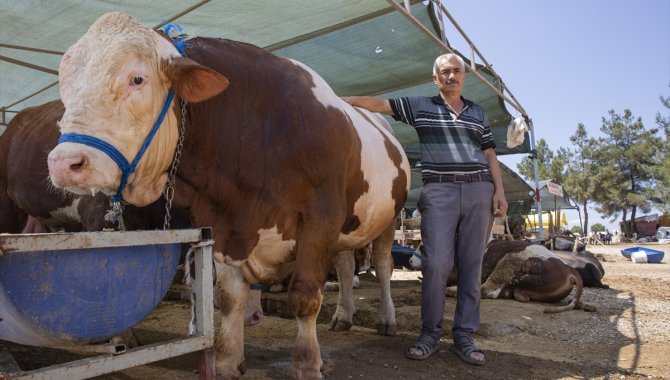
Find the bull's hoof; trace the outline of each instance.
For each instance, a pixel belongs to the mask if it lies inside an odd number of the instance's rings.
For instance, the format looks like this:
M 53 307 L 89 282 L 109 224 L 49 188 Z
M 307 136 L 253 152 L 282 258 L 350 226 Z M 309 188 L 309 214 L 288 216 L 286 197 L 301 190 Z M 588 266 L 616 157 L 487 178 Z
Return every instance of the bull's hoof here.
M 241 376 L 245 374 L 246 370 L 247 370 L 245 361 L 242 361 L 235 369 L 227 367 L 223 367 L 218 365 L 216 367 L 216 380 L 238 380 Z
M 378 333 L 378 334 L 382 335 L 391 336 L 396 335 L 397 331 L 397 325 L 395 324 L 389 324 L 380 323 L 376 324 L 376 329 Z
M 129 329 L 116 336 L 112 337 L 109 341 L 110 344 L 119 345 L 125 345 L 127 349 L 135 348 L 141 346 L 139 339 L 133 330 Z
M 332 319 L 330 326 L 330 330 L 337 331 L 348 331 L 352 328 L 352 323 L 349 321 L 338 319 L 334 319 L 333 321 Z
M 319 370 L 311 369 L 305 369 L 307 368 L 299 369 L 292 366 L 289 371 L 289 375 L 291 379 L 298 380 L 322 380 L 323 376 Z

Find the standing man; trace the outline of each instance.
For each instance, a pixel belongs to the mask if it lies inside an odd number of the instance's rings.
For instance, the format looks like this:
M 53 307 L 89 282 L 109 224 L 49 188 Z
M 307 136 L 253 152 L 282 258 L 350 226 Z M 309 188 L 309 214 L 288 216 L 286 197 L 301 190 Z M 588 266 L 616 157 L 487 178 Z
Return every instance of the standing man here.
M 447 280 L 457 256 L 458 268 L 457 301 L 452 332 L 453 342 L 449 349 L 468 364 L 485 365 L 485 355 L 476 347 L 471 336 L 480 325 L 480 288 L 482 259 L 492 226 L 494 216 L 505 216 L 507 209 L 499 164 L 494 150 L 495 145 L 485 112 L 480 106 L 462 97 L 465 75 L 465 63 L 459 55 L 445 53 L 435 60 L 432 77 L 440 95 L 432 97 L 408 97 L 388 100 L 372 97 L 343 97 L 351 105 L 386 114 L 415 128 L 420 139 L 423 188 L 418 206 L 422 217 L 421 231 L 424 248 L 422 260 L 422 329 L 416 343 L 407 350 L 406 357 L 418 360 L 428 359 L 437 349 L 443 332 L 442 324 L 445 308 L 445 293 Z

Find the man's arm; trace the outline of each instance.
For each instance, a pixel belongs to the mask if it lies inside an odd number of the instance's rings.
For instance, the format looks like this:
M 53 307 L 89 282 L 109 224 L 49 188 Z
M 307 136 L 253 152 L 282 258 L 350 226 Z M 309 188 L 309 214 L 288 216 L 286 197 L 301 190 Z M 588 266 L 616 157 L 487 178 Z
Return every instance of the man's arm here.
M 505 216 L 508 208 L 508 205 L 506 201 L 503 187 L 501 171 L 497 157 L 493 148 L 489 148 L 483 151 L 484 156 L 488 163 L 489 169 L 495 188 L 492 205 L 492 212 L 495 216 L 500 217 Z
M 353 106 L 360 107 L 368 110 L 372 112 L 376 112 L 386 114 L 392 116 L 394 113 L 390 105 L 390 102 L 386 99 L 378 98 L 370 96 L 352 96 L 348 97 L 341 97 L 344 101 Z

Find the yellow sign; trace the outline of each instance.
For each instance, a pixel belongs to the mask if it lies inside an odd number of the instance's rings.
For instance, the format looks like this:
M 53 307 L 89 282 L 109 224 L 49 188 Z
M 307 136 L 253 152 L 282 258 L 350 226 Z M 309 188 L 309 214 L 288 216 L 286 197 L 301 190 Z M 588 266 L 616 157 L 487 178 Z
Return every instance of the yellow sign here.
M 524 220 L 526 224 L 526 228 L 539 228 L 539 223 L 537 214 L 532 214 L 524 216 Z M 550 223 L 549 219 L 551 218 L 552 221 L 551 224 L 554 225 L 556 220 L 554 211 L 548 212 L 543 212 L 542 219 L 542 224 L 543 228 L 549 227 Z M 560 225 L 568 226 L 567 218 L 565 212 L 561 211 L 559 218 Z

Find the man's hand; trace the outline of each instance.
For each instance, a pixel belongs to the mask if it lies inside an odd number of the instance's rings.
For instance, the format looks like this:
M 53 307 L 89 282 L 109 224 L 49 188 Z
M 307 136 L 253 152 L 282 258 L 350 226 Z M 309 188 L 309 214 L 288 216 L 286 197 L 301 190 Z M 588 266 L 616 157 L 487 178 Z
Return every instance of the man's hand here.
M 508 207 L 504 194 L 504 192 L 500 192 L 496 191 L 493 196 L 492 208 L 492 212 L 494 216 L 498 217 L 502 217 L 506 215 Z
M 370 96 L 345 96 L 340 98 L 350 105 L 366 109 L 372 112 L 376 112 L 385 114 L 390 115 L 394 115 L 389 102 L 387 99 L 378 98 Z

